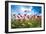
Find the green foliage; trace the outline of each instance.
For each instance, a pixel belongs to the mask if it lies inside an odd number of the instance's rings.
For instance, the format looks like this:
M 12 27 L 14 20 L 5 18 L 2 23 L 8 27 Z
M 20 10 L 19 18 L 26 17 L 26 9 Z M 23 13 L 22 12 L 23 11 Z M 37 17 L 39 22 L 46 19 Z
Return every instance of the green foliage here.
M 41 21 L 39 20 L 34 19 L 32 20 L 33 19 L 25 20 L 26 19 L 20 20 L 21 19 L 17 20 L 13 20 L 15 21 L 11 20 L 11 28 L 31 28 L 40 27 L 41 25 Z

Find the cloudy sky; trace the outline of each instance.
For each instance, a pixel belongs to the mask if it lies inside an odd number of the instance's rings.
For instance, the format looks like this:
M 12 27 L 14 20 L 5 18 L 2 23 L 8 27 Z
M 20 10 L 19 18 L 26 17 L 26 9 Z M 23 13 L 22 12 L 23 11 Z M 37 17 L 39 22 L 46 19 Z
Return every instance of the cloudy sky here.
M 41 6 L 27 6 L 15 5 L 11 5 L 11 10 L 12 14 L 20 14 L 18 13 L 23 14 L 29 14 L 29 15 L 33 14 L 37 15 L 35 14 L 40 15 L 41 15 Z M 25 11 L 26 11 L 26 12 L 25 13 Z

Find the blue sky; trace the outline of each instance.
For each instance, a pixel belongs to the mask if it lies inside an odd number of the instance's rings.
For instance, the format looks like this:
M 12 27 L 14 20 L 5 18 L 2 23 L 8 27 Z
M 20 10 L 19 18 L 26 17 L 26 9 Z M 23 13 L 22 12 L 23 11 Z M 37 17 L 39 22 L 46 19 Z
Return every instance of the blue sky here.
M 39 15 L 41 14 L 41 6 L 27 6 L 15 5 L 11 5 L 11 12 L 16 14 L 20 13 L 21 14 L 30 14 L 28 15 L 32 14 Z M 23 12 L 26 10 L 27 10 L 27 12 Z

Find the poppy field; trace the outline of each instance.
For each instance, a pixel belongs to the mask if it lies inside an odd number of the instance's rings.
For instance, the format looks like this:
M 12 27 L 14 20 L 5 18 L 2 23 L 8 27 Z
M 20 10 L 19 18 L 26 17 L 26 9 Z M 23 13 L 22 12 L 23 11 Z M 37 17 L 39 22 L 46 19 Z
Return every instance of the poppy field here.
M 41 11 L 41 7 L 39 6 L 26 6 L 16 5 L 12 5 L 11 8 L 11 28 L 37 28 L 41 27 L 41 19 L 42 21 L 41 17 L 42 19 Z
M 27 21 L 24 17 L 24 19 L 13 19 L 15 20 L 11 19 L 11 27 L 14 28 L 30 28 L 41 27 L 41 17 L 39 16 L 32 16 L 30 19 L 29 17 Z

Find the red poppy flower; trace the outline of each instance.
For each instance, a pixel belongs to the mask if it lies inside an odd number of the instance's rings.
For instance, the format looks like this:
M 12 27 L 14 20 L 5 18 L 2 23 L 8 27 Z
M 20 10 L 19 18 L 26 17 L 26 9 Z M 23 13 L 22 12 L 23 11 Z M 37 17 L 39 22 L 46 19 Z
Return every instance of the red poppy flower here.
M 19 16 L 16 17 L 21 18 Z
M 22 17 L 22 15 L 19 16 Z
M 29 15 L 26 17 L 29 18 Z
M 27 14 L 24 14 L 25 17 Z

